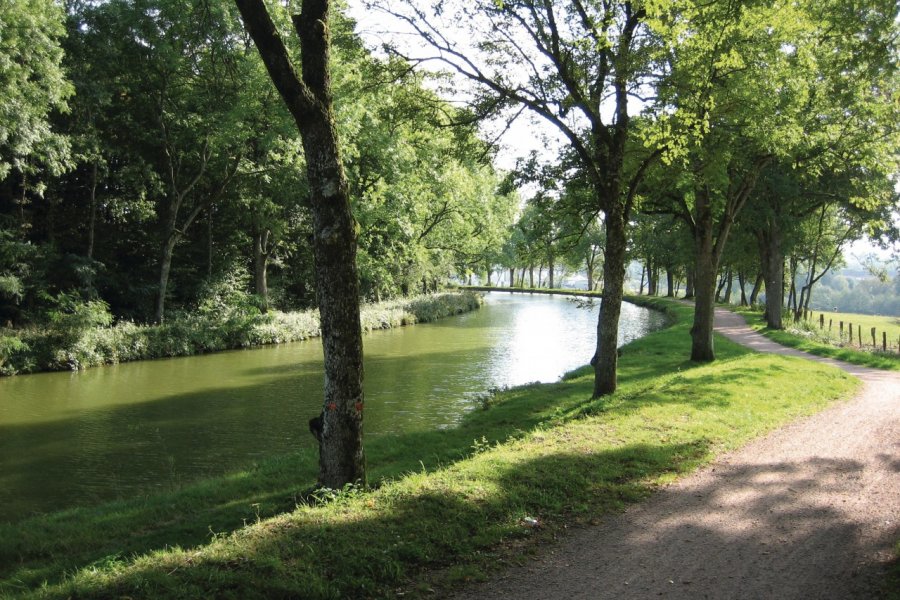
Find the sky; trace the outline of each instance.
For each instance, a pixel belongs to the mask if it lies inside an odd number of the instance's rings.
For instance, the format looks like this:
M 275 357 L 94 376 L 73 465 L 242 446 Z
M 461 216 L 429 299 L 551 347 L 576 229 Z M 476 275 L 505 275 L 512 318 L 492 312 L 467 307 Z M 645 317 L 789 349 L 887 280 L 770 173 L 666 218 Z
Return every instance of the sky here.
M 503 170 L 513 170 L 518 160 L 527 158 L 534 152 L 550 162 L 555 159 L 566 142 L 556 128 L 528 111 L 523 111 L 507 131 L 497 138 L 506 123 L 492 122 L 482 124 L 481 128 L 486 140 L 498 139 L 498 152 L 494 162 L 496 168 Z M 357 23 L 357 32 L 369 47 L 376 50 L 386 41 L 395 42 L 405 40 L 411 50 L 422 52 L 422 44 L 414 33 L 400 21 L 383 13 L 366 8 L 363 0 L 348 0 L 348 13 Z M 892 251 L 879 248 L 867 238 L 852 243 L 845 252 L 847 265 L 854 265 L 866 256 L 874 254 L 881 261 L 891 260 Z M 457 98 L 447 98 L 452 101 L 464 102 L 465 96 L 462 90 L 466 82 L 459 82 L 461 92 Z M 533 194 L 534 190 L 525 189 L 520 191 L 524 197 Z M 900 226 L 900 206 L 895 218 Z M 900 248 L 895 248 L 892 253 L 900 255 Z M 900 177 L 896 188 L 900 194 Z M 439 68 L 438 64 L 434 62 L 434 69 Z

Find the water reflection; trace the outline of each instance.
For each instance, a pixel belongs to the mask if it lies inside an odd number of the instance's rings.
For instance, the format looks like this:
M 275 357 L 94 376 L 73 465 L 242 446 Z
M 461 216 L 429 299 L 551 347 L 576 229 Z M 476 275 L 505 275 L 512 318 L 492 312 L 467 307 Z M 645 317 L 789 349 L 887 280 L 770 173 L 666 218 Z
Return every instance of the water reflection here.
M 79 373 L 51 373 L 0 379 L 0 520 L 16 519 L 35 511 L 44 511 L 174 487 L 198 478 L 237 469 L 259 459 L 314 445 L 306 429 L 307 419 L 318 412 L 322 397 L 321 346 L 318 340 L 271 347 L 186 358 L 135 363 L 99 368 Z M 478 396 L 487 388 L 555 380 L 567 371 L 587 363 L 594 351 L 597 309 L 578 309 L 569 298 L 493 293 L 479 311 L 415 327 L 375 333 L 365 337 L 367 413 L 365 434 L 373 436 L 453 426 L 475 405 Z M 623 309 L 619 341 L 631 340 L 662 324 L 660 315 L 626 304 Z

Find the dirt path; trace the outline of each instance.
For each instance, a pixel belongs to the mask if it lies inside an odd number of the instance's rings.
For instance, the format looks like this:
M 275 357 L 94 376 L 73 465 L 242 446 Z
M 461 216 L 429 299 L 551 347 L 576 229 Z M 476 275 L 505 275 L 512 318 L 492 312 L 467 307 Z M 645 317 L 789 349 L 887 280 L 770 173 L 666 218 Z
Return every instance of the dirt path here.
M 487 582 L 464 590 L 457 598 L 699 598 L 724 599 L 755 598 L 877 598 L 883 586 L 883 571 L 894 544 L 900 537 L 900 374 L 874 370 L 811 356 L 779 345 L 750 330 L 738 314 L 716 310 L 716 329 L 727 337 L 758 350 L 796 356 L 833 364 L 863 379 L 866 384 L 857 398 L 785 427 L 730 454 L 601 525 L 577 531 L 527 565 L 507 569 Z

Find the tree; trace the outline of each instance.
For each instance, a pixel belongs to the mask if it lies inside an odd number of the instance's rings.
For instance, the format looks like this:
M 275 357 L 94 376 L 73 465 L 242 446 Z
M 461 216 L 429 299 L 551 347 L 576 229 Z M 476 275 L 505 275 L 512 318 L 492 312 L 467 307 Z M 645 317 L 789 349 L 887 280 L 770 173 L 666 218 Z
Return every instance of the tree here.
M 42 168 L 53 174 L 59 174 L 68 167 L 69 142 L 53 130 L 50 117 L 52 111 L 65 111 L 72 88 L 61 67 L 62 51 L 60 40 L 64 34 L 64 13 L 60 4 L 52 0 L 9 0 L 0 4 L 0 124 L 0 183 L 14 172 L 18 178 L 20 212 L 24 215 L 24 206 L 30 193 L 41 193 L 45 184 L 39 180 Z
M 593 395 L 598 396 L 616 391 L 617 335 L 624 285 L 627 230 L 636 186 L 647 166 L 659 155 L 650 147 L 626 167 L 626 145 L 631 135 L 629 97 L 638 96 L 655 68 L 652 50 L 657 42 L 644 23 L 648 10 L 644 3 L 626 1 L 597 3 L 574 0 L 553 3 L 533 0 L 502 2 L 482 0 L 451 6 L 436 2 L 432 17 L 412 2 L 406 2 L 407 11 L 384 9 L 409 24 L 437 54 L 437 59 L 476 85 L 479 96 L 476 112 L 487 113 L 509 105 L 530 110 L 559 129 L 577 159 L 592 192 L 594 213 L 603 211 L 606 237 L 603 270 L 604 291 L 598 323 L 597 347 L 592 363 L 595 372 Z M 442 23 L 453 22 L 470 29 L 464 37 L 446 33 L 436 24 L 439 15 Z M 469 51 L 453 41 L 457 36 L 472 40 L 477 49 Z
M 849 14 L 840 2 L 800 3 L 673 2 L 660 30 L 665 36 L 671 58 L 671 75 L 661 93 L 654 126 L 667 141 L 665 160 L 681 166 L 670 198 L 691 229 L 695 242 L 695 318 L 692 330 L 692 358 L 697 361 L 714 359 L 712 330 L 715 277 L 734 221 L 748 202 L 762 172 L 778 159 L 799 165 L 829 154 L 839 147 L 856 155 L 851 163 L 884 146 L 895 123 L 890 106 L 892 59 L 888 53 L 866 50 L 888 36 L 895 9 L 886 12 L 878 1 Z M 865 53 L 864 67 L 848 65 L 842 57 L 846 48 L 842 36 L 848 36 Z M 777 287 L 773 269 L 767 270 L 767 287 Z M 876 143 L 864 143 L 866 136 Z
M 313 230 L 317 294 L 321 320 L 325 367 L 325 396 L 322 414 L 309 423 L 319 442 L 320 457 L 318 484 L 328 488 L 340 488 L 348 483 L 365 482 L 365 463 L 362 440 L 363 408 L 363 373 L 361 327 L 359 313 L 359 286 L 356 263 L 356 226 L 351 213 L 348 181 L 343 167 L 335 123 L 329 63 L 330 57 L 329 0 L 303 0 L 300 13 L 290 19 L 301 44 L 301 68 L 298 76 L 281 36 L 270 16 L 263 0 L 235 0 L 248 32 L 253 39 L 274 84 L 295 121 L 303 141 L 314 223 Z

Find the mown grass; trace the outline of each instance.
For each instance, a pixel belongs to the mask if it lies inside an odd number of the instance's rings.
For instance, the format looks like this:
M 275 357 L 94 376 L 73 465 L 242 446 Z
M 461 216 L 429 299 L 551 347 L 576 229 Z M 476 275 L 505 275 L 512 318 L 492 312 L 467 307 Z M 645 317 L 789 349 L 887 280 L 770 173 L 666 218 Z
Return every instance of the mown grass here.
M 208 310 L 173 315 L 164 325 L 141 325 L 126 321 L 111 325 L 111 318 L 97 302 L 86 306 L 78 306 L 74 314 L 63 314 L 56 324 L 22 330 L 0 327 L 0 376 L 58 370 L 78 370 L 101 365 L 150 359 L 193 355 L 226 350 L 304 340 L 321 336 L 318 309 L 293 312 L 270 311 L 262 314 L 254 305 L 218 305 Z M 473 310 L 481 306 L 482 298 L 470 292 L 454 292 L 410 297 L 360 306 L 361 327 L 365 331 L 394 328 L 437 319 Z M 92 310 L 100 314 L 79 314 Z
M 522 386 L 496 395 L 455 429 L 372 440 L 367 447 L 373 491 L 350 490 L 319 506 L 295 506 L 295 493 L 314 482 L 315 456 L 300 453 L 268 462 L 256 469 L 196 485 L 172 494 L 51 515 L 0 527 L 0 590 L 11 597 L 84 598 L 132 597 L 179 598 L 378 597 L 443 590 L 459 581 L 478 578 L 504 561 L 514 560 L 573 523 L 584 523 L 647 496 L 654 488 L 771 429 L 849 395 L 858 382 L 838 370 L 805 361 L 753 353 L 717 337 L 718 362 L 700 366 L 687 361 L 691 309 L 661 300 L 641 298 L 640 303 L 668 309 L 676 324 L 626 346 L 620 361 L 620 389 L 612 397 L 591 400 L 591 368 L 579 369 L 555 384 Z M 539 520 L 540 528 L 526 526 L 525 517 Z
M 855 328 L 862 325 L 863 338 L 866 343 L 871 345 L 870 329 L 875 326 L 877 333 L 877 345 L 881 346 L 881 333 L 886 331 L 889 344 L 896 346 L 900 333 L 900 317 L 896 317 L 881 315 L 867 315 L 863 314 L 825 311 L 811 311 L 810 320 L 815 322 L 817 329 L 820 314 L 824 316 L 826 330 L 831 319 L 833 330 L 837 330 L 839 322 L 843 321 L 846 327 L 848 323 L 852 323 Z M 858 332 L 854 331 L 854 340 Z
M 794 324 L 788 323 L 784 330 L 768 329 L 761 311 L 753 309 L 731 307 L 743 315 L 750 327 L 776 342 L 791 347 L 816 355 L 840 360 L 850 363 L 884 370 L 900 370 L 900 355 L 895 350 L 886 352 L 880 350 L 880 333 L 879 337 L 879 349 L 863 348 L 847 345 L 847 334 L 842 341 L 837 338 L 838 321 L 843 319 L 847 323 L 854 323 L 854 338 L 858 337 L 857 327 L 862 324 L 864 338 L 868 335 L 867 328 L 875 327 L 891 327 L 892 317 L 873 317 L 848 313 L 830 313 L 840 315 L 840 319 L 834 321 L 831 336 L 827 331 L 828 312 L 826 314 L 826 331 L 819 330 L 817 312 L 813 322 Z

